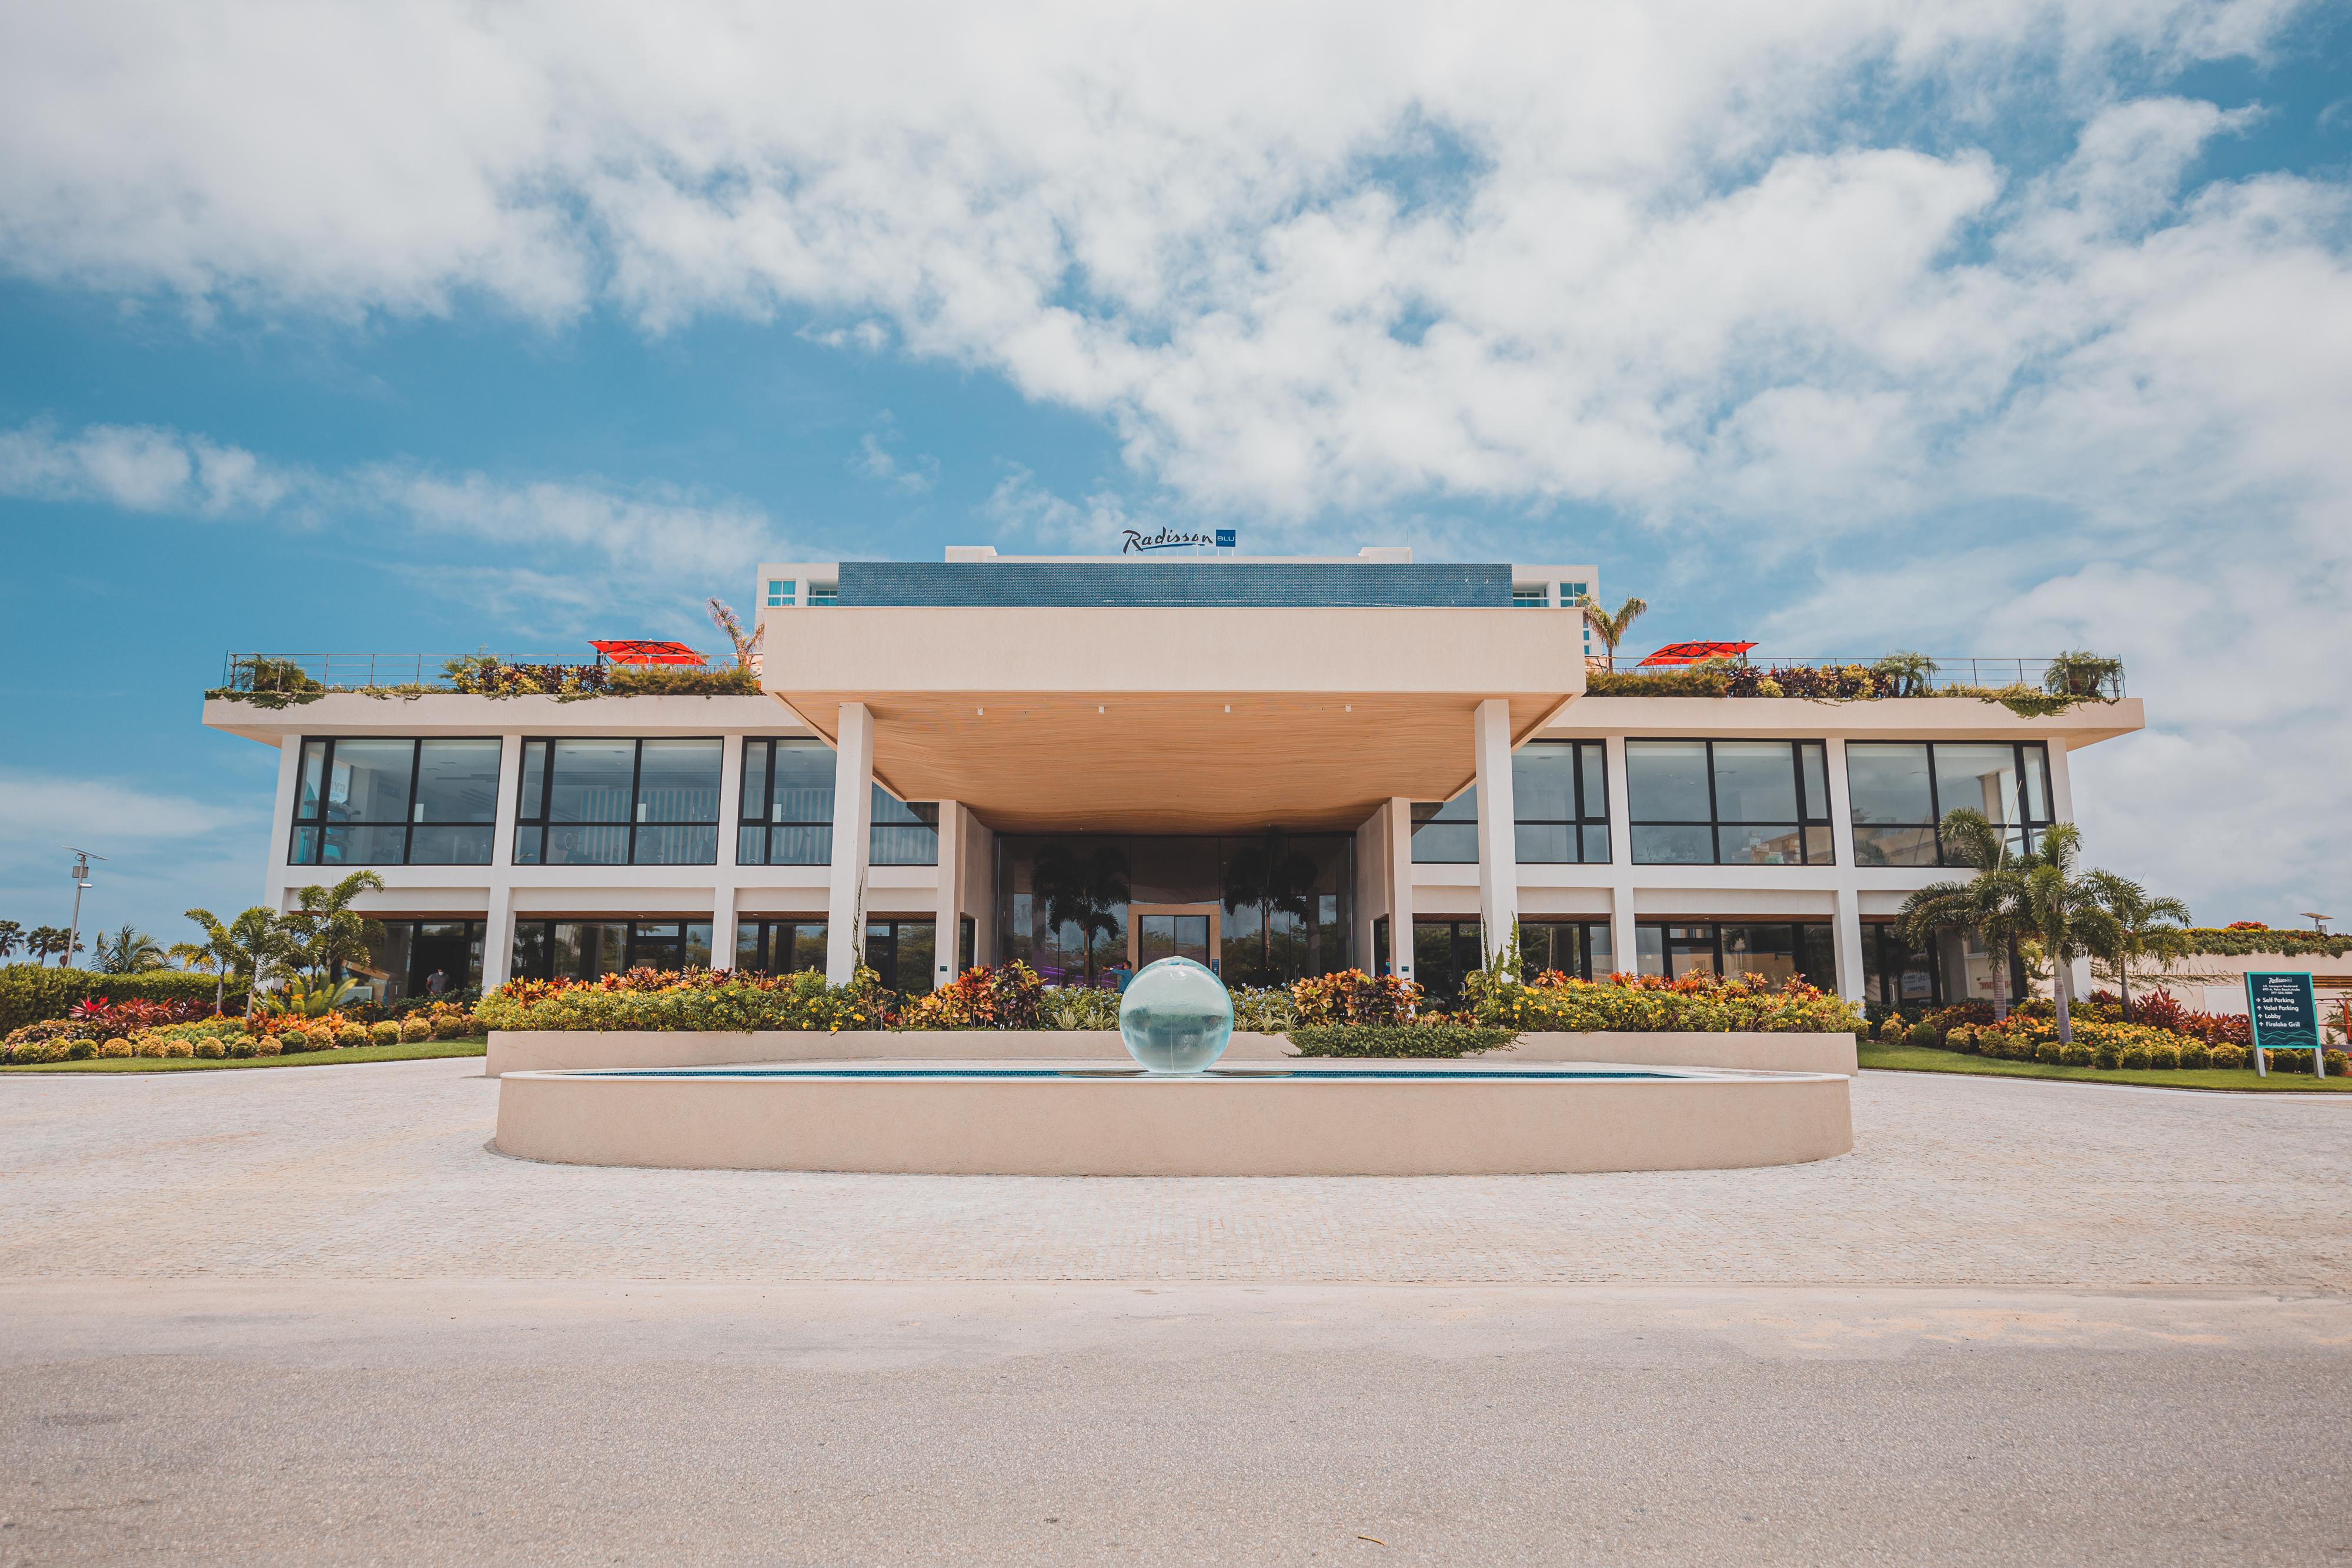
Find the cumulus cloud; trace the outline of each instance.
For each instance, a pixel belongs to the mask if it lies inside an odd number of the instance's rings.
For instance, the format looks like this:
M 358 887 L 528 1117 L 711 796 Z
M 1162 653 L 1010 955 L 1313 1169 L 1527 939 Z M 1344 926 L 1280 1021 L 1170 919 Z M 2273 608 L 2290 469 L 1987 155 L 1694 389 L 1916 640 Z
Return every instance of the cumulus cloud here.
M 1034 400 L 1084 411 L 1117 433 L 1136 489 L 1070 501 L 1012 468 L 983 509 L 1002 529 L 1074 545 L 1148 509 L 1239 517 L 1268 549 L 1325 538 L 1335 517 L 1427 516 L 1466 505 L 1627 520 L 1656 529 L 1682 570 L 1781 572 L 1784 612 L 1828 617 L 1840 638 L 1943 636 L 1956 648 L 2096 638 L 2126 655 L 2167 732 L 2085 757 L 2142 758 L 2284 831 L 2340 779 L 2315 670 L 2342 664 L 2352 480 L 2352 208 L 2340 171 L 2205 180 L 2200 155 L 2256 120 L 2175 92 L 2188 67 L 2277 47 L 2289 0 L 1626 0 L 1516 11 L 1369 3 L 1262 6 L 782 9 L 708 2 L 648 10 L 604 0 L 296 9 L 224 0 L 94 0 L 0 19 L 0 266 L 21 277 L 268 311 L 434 313 L 476 298 L 552 325 L 606 308 L 659 332 L 704 315 L 777 319 L 846 355 L 903 354 L 994 374 Z M 692 564 L 727 558 L 767 529 L 755 507 L 687 494 L 386 468 L 318 477 L 165 431 L 98 430 L 0 439 L 0 488 L 218 516 L 289 506 L 320 486 L 435 528 Z M 910 494 L 929 474 L 876 431 L 852 463 Z M 2294 853 L 2314 877 L 2347 875 L 2352 829 L 2331 825 Z M 2289 647 L 2298 662 L 2250 685 L 2221 672 Z M 2153 816 L 2128 829 L 2136 851 L 2170 853 Z

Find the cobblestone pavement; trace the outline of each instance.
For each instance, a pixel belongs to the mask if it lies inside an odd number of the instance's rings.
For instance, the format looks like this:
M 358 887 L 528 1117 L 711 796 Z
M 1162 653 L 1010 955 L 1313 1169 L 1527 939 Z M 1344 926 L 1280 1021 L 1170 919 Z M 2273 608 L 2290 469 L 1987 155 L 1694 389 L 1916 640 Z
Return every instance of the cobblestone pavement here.
M 2352 1098 L 2240 1097 L 1889 1073 L 1867 1073 L 1854 1083 L 1857 1152 L 1834 1161 L 1766 1170 L 1543 1177 L 1086 1179 L 893 1176 L 593 1169 L 516 1162 L 488 1150 L 498 1088 L 467 1060 L 173 1075 L 27 1075 L 0 1079 L 0 1278 L 809 1281 L 1118 1281 L 2271 1287 L 2352 1287 Z

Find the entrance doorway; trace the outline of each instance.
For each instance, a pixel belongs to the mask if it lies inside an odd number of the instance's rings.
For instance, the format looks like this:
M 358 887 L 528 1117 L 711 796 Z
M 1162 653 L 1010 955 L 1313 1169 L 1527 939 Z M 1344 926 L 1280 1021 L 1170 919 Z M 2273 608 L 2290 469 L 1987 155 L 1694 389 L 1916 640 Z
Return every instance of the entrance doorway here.
M 1182 904 L 1129 904 L 1129 961 L 1131 971 L 1167 956 L 1185 956 L 1217 971 L 1221 942 L 1221 905 L 1214 902 Z

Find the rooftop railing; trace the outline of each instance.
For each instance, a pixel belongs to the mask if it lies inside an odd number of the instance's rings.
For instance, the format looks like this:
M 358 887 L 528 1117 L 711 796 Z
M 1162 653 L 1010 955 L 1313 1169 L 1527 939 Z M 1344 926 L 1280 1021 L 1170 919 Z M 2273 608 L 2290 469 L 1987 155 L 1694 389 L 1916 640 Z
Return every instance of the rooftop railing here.
M 226 689 L 285 691 L 311 688 L 359 690 L 435 685 L 446 682 L 446 665 L 458 659 L 495 658 L 501 664 L 558 667 L 593 665 L 598 660 L 575 654 L 490 655 L 482 650 L 462 654 L 395 653 L 388 653 L 280 654 L 230 651 L 225 653 L 219 687 Z

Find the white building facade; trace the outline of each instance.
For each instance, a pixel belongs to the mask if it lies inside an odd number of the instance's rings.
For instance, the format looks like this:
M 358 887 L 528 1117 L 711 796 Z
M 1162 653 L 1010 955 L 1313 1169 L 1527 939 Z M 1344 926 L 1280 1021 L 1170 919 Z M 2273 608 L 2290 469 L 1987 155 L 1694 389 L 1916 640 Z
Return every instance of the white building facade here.
M 1112 984 L 1135 966 L 1174 952 L 1202 957 L 1241 985 L 1350 967 L 1405 973 L 1444 997 L 1516 930 L 1528 968 L 1798 974 L 1853 998 L 1892 1004 L 1990 995 L 1987 960 L 1955 936 L 1914 952 L 1892 925 L 1910 892 L 1950 877 L 1934 825 L 1958 804 L 1986 810 L 2021 845 L 2073 813 L 2071 752 L 2141 727 L 2137 699 L 2092 702 L 2033 719 L 1971 696 L 1852 701 L 1587 695 L 1591 632 L 1574 601 L 1601 586 L 1592 567 L 1412 562 L 1403 549 L 1317 559 L 1003 558 L 982 546 L 935 562 L 777 563 L 761 567 L 761 695 L 396 696 L 334 691 L 281 710 L 214 697 L 205 722 L 281 750 L 266 903 L 291 908 L 299 889 L 365 866 L 387 884 L 362 900 L 387 936 L 362 976 L 387 995 L 647 965 L 878 970 L 898 990 L 925 990 L 968 965 L 1021 958 L 1057 983 Z

